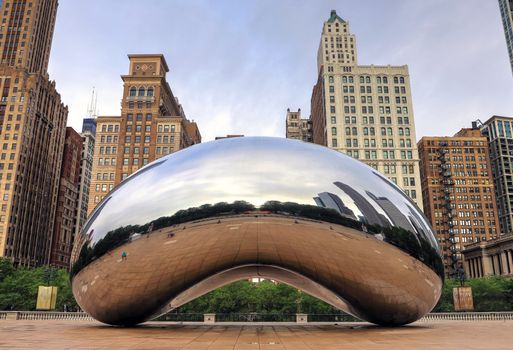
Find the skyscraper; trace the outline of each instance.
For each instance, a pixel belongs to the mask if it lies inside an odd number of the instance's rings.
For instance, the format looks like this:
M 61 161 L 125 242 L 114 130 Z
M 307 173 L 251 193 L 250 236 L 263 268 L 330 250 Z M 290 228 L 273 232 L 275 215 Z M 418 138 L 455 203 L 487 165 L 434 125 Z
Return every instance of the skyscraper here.
M 394 66 L 358 65 L 356 41 L 355 35 L 350 32 L 348 22 L 344 20 L 333 10 L 328 20 L 324 23 L 317 57 L 318 79 L 313 89 L 311 100 L 311 118 L 313 142 L 324 145 L 345 153 L 364 162 L 383 173 L 399 186 L 418 204 L 422 203 L 418 154 L 415 141 L 415 129 L 408 66 Z
M 510 62 L 512 71 L 513 73 L 513 0 L 499 0 L 499 6 L 501 14 L 505 35 Z
M 513 233 L 513 149 L 513 117 L 493 116 L 481 125 L 482 134 L 487 137 L 489 150 L 490 159 L 496 198 L 498 207 L 498 216 L 502 233 Z
M 112 188 L 141 167 L 156 159 L 197 143 L 201 142 L 201 135 L 196 123 L 187 119 L 182 107 L 173 93 L 166 79 L 166 74 L 169 70 L 163 54 L 130 54 L 129 59 L 129 74 L 120 76 L 124 82 L 121 106 L 121 116 L 101 116 L 97 117 L 96 139 L 88 207 L 89 213 Z
M 420 158 L 424 211 L 436 233 L 436 237 L 442 249 L 446 271 L 449 276 L 453 276 L 461 265 L 461 251 L 466 244 L 497 238 L 500 233 L 487 140 L 476 127 L 472 129 L 463 129 L 452 137 L 423 137 L 418 144 Z
M 87 218 L 88 210 L 89 194 L 93 168 L 93 162 L 95 143 L 95 136 L 90 131 L 86 130 L 81 133 L 82 141 L 82 149 L 80 171 L 80 179 L 78 201 L 75 229 L 75 235 L 78 235 L 84 224 Z M 94 125 L 96 128 L 96 118 Z
M 83 141 L 81 136 L 72 127 L 67 127 L 64 149 L 61 168 L 57 208 L 55 216 L 55 223 L 52 241 L 52 249 L 50 261 L 50 265 L 67 268 L 70 263 L 70 258 L 74 237 L 77 231 L 77 214 L 79 206 L 79 200 L 82 150 Z
M 54 0 L 34 0 L 30 1 L 2 1 L 0 14 L 2 21 L 0 40 L 2 55 L 0 63 L 0 90 L 2 94 L 0 102 L 0 133 L 2 137 L 0 160 L 0 195 L 2 200 L 0 212 L 0 256 L 10 257 L 17 265 L 41 265 L 49 262 L 59 186 L 60 171 L 68 110 L 63 104 L 53 82 L 49 80 L 47 70 L 58 2 Z

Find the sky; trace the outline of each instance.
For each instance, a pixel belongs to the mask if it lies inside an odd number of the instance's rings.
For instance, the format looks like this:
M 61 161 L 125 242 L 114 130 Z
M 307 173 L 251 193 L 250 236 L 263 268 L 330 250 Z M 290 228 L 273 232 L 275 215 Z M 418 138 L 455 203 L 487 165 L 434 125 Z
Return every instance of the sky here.
M 243 134 L 247 136 L 285 136 L 286 109 L 301 109 L 303 117 L 309 117 L 311 91 L 317 79 L 316 58 L 323 22 L 327 20 L 332 9 L 350 25 L 350 31 L 356 35 L 359 65 L 409 65 L 417 139 L 423 136 L 450 135 L 477 119 L 484 121 L 493 115 L 513 116 L 513 76 L 509 63 L 497 0 L 173 0 L 90 0 L 86 1 L 60 0 L 49 66 L 50 79 L 55 80 L 63 101 L 69 108 L 68 124 L 80 131 L 90 98 L 93 85 L 98 90 L 98 115 L 120 115 L 122 84 L 120 75 L 128 73 L 128 53 L 163 53 L 170 68 L 167 79 L 175 96 L 179 98 L 188 118 L 197 121 L 204 141 L 228 134 Z

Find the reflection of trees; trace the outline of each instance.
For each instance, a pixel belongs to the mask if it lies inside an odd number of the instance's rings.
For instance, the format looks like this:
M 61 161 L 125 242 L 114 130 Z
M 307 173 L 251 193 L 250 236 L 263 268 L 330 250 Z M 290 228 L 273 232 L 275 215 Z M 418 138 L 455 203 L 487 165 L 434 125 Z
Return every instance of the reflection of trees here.
M 290 202 L 268 201 L 261 206 L 259 210 L 268 211 L 278 214 L 286 214 L 322 221 L 338 224 L 360 230 L 362 227 L 362 223 L 358 221 L 343 216 L 336 210 L 331 208 L 327 208 L 311 205 L 306 205 Z
M 397 226 L 393 227 L 377 225 L 366 225 L 359 221 L 344 217 L 335 209 L 289 202 L 269 201 L 260 206 L 259 210 L 274 213 L 280 215 L 287 215 L 331 223 L 351 228 L 360 231 L 365 231 L 373 235 L 382 235 L 384 241 L 397 247 L 430 267 L 438 274 L 443 277 L 443 264 L 438 252 L 426 238 L 413 232 Z M 142 225 L 131 225 L 118 228 L 109 232 L 93 246 L 87 241 L 82 247 L 78 258 L 71 271 L 72 277 L 88 264 L 117 247 L 128 242 L 134 234 L 143 234 L 151 230 L 155 230 L 189 222 L 226 215 L 240 214 L 256 210 L 255 206 L 245 201 L 236 201 L 232 203 L 221 202 L 213 205 L 207 204 L 178 211 L 174 215 L 161 217 Z
M 367 232 L 374 235 L 381 234 L 384 236 L 384 241 L 397 247 L 433 269 L 439 275 L 443 278 L 444 273 L 442 261 L 438 252 L 423 236 L 417 236 L 416 233 L 397 226 L 391 227 L 386 227 L 379 225 L 366 225 Z M 338 224 L 360 230 L 363 228 L 361 222 L 341 216 L 339 212 L 334 209 L 288 202 L 269 201 L 263 204 L 259 210 L 267 210 L 279 214 L 290 214 L 301 217 Z
M 221 202 L 213 205 L 207 204 L 198 207 L 194 207 L 179 211 L 171 216 L 162 217 L 142 225 L 130 225 L 118 228 L 109 232 L 101 239 L 96 242 L 93 248 L 87 241 L 82 247 L 78 259 L 73 265 L 71 271 L 71 276 L 73 276 L 90 263 L 115 248 L 125 243 L 129 242 L 132 235 L 137 234 L 146 233 L 153 223 L 152 229 L 155 230 L 179 224 L 222 215 L 239 214 L 256 209 L 253 205 L 244 201 L 236 201 L 232 203 Z

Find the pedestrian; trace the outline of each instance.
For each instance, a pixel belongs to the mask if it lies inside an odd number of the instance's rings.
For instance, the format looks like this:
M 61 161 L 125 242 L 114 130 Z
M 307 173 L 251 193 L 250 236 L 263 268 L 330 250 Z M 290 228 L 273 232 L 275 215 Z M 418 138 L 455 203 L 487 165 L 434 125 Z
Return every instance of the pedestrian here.
M 127 255 L 126 251 L 122 251 L 121 256 L 122 260 L 126 260 L 127 259 Z

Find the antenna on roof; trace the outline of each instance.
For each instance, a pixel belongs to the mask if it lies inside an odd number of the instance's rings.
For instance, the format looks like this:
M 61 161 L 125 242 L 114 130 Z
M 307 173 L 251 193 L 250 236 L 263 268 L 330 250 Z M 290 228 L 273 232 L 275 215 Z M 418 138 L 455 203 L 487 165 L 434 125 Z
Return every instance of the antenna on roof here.
M 88 118 L 96 118 L 97 114 L 98 116 L 97 105 L 97 93 L 95 92 L 95 88 L 93 85 L 91 99 L 87 107 L 87 111 L 86 113 Z

